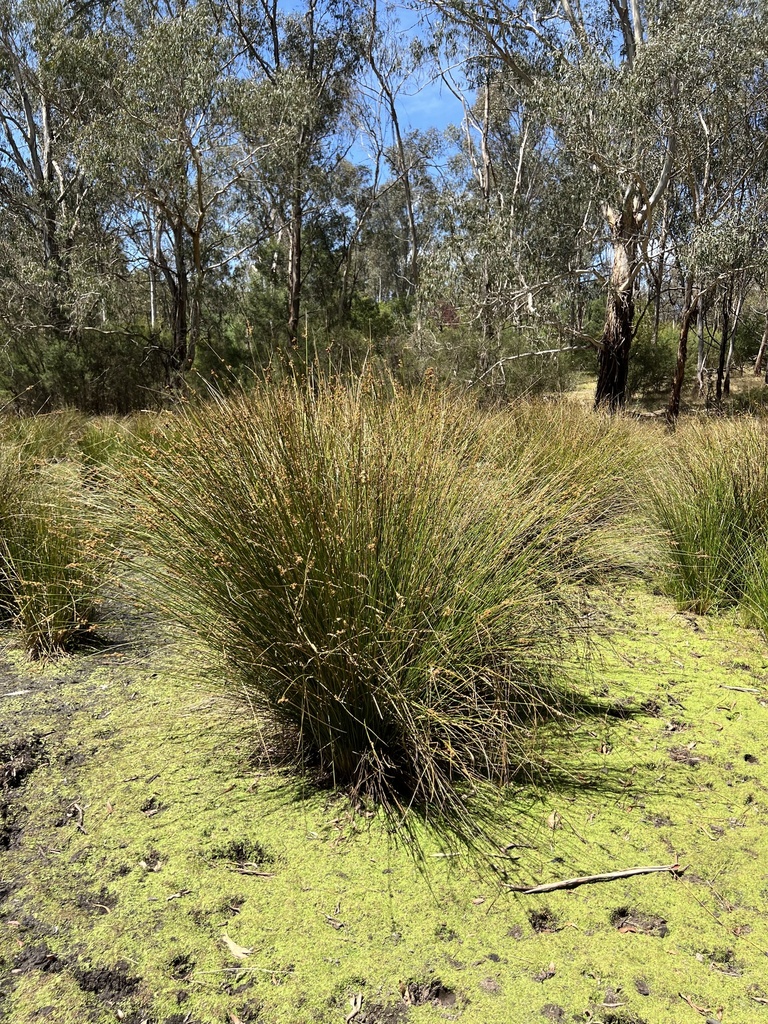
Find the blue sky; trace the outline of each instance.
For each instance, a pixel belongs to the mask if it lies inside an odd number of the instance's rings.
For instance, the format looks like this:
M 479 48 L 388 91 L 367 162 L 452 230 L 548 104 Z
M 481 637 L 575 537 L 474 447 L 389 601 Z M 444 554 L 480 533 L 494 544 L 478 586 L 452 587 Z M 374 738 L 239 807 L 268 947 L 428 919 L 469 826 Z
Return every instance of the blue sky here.
M 434 127 L 441 131 L 451 124 L 459 124 L 463 117 L 462 105 L 444 83 L 439 79 L 425 84 L 418 91 L 400 95 L 398 105 L 403 126 L 421 130 L 426 130 Z

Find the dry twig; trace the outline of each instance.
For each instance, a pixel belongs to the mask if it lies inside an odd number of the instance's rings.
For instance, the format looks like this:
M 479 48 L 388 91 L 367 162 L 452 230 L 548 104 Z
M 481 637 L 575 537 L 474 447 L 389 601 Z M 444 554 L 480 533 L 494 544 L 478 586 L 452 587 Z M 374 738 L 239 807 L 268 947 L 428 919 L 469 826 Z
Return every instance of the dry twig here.
M 638 875 L 657 873 L 670 873 L 676 876 L 681 874 L 686 870 L 677 863 L 671 865 L 637 867 L 608 873 L 584 876 L 534 886 L 512 885 L 507 886 L 508 890 L 524 894 L 531 894 L 546 893 L 558 890 L 575 888 L 582 885 L 600 882 L 606 882 Z

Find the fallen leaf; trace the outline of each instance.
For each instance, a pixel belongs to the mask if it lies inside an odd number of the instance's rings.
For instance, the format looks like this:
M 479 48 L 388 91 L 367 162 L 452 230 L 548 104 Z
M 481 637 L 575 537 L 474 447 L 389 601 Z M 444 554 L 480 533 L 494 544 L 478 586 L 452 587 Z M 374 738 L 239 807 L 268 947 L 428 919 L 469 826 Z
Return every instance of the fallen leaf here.
M 243 1024 L 243 1021 L 230 1010 L 228 1014 L 231 1024 Z
M 711 1012 L 709 1008 L 703 1007 L 698 1005 L 689 997 L 680 992 L 679 994 L 681 999 L 686 1002 L 689 1006 L 701 1015 L 710 1015 Z
M 541 983 L 555 976 L 556 972 L 555 963 L 550 963 L 549 967 L 545 969 L 533 976 L 533 980 Z
M 339 930 L 346 926 L 345 924 L 337 919 L 328 915 L 324 915 L 326 920 L 335 930 Z
M 226 932 L 222 934 L 222 940 L 232 954 L 234 956 L 239 959 L 244 959 L 252 953 L 253 949 L 240 946 L 231 939 Z
M 553 831 L 562 826 L 561 825 L 561 817 L 559 813 L 555 809 L 550 815 L 547 819 L 546 825 Z
M 485 897 L 477 897 L 472 900 L 473 905 L 482 905 L 485 901 Z

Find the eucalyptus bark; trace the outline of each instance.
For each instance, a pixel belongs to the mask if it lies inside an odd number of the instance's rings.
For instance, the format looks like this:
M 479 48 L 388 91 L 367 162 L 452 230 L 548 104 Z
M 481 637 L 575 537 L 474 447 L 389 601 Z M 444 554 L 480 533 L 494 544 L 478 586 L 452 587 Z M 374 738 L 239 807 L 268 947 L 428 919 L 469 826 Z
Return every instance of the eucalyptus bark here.
M 190 287 L 189 274 L 184 246 L 184 224 L 178 221 L 170 227 L 173 244 L 173 266 L 169 265 L 160 245 L 157 249 L 157 257 L 170 294 L 171 350 L 165 354 L 167 386 L 176 391 L 182 388 L 185 375 L 194 361 L 199 323 L 199 312 L 190 301 Z
M 700 298 L 699 293 L 693 295 L 693 279 L 689 276 L 686 281 L 684 303 L 679 336 L 676 365 L 667 413 L 667 419 L 671 424 L 677 419 L 680 409 L 681 394 L 684 381 L 687 356 L 688 338 L 692 321 L 698 310 Z
M 301 196 L 297 191 L 293 196 L 291 203 L 291 216 L 289 228 L 288 285 L 289 294 L 288 299 L 288 315 L 287 330 L 290 343 L 295 346 L 297 342 L 299 325 L 302 281 L 301 274 L 303 207 Z
M 755 376 L 760 376 L 762 372 L 766 351 L 768 348 L 768 310 L 765 314 L 764 328 L 758 353 L 755 361 L 754 372 Z
M 594 404 L 596 408 L 605 408 L 612 412 L 621 408 L 625 402 L 630 353 L 633 334 L 634 306 L 634 284 L 636 272 L 638 237 L 633 210 L 630 206 L 624 210 L 620 220 L 613 225 L 613 265 L 606 309 L 606 317 L 599 356 L 598 377 Z
M 706 341 L 705 340 L 704 303 L 701 299 L 698 304 L 697 313 L 697 323 L 696 327 L 697 337 L 697 381 L 699 388 L 700 395 L 703 395 L 705 388 Z
M 726 362 L 726 356 L 730 339 L 730 315 L 731 293 L 732 286 L 729 281 L 724 294 L 722 308 L 722 323 L 716 386 L 716 402 L 719 406 L 723 397 Z M 724 393 L 728 394 L 730 388 L 726 388 Z

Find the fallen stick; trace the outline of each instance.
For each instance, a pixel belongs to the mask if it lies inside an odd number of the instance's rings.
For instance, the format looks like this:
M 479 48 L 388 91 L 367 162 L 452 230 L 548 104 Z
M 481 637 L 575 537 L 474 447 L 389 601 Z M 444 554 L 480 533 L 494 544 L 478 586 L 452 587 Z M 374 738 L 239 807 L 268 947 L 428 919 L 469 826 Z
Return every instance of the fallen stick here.
M 223 973 L 258 972 L 273 975 L 292 973 L 292 970 L 282 969 L 272 969 L 253 966 L 236 966 L 234 967 L 227 967 L 218 969 L 200 970 L 196 970 L 191 973 L 190 977 Z
M 762 690 L 758 688 L 726 685 L 721 683 L 719 687 L 727 690 L 755 694 L 759 694 L 763 692 Z
M 361 992 L 352 996 L 350 1000 L 351 1011 L 345 1018 L 345 1024 L 350 1024 L 358 1016 L 361 1011 L 363 1002 L 363 996 Z
M 672 865 L 638 867 L 607 873 L 573 878 L 530 887 L 521 885 L 507 885 L 508 890 L 525 894 L 531 894 L 546 893 L 558 890 L 575 888 L 587 884 L 612 881 L 637 875 L 656 873 L 670 873 L 676 875 L 682 874 L 686 870 L 676 863 Z

